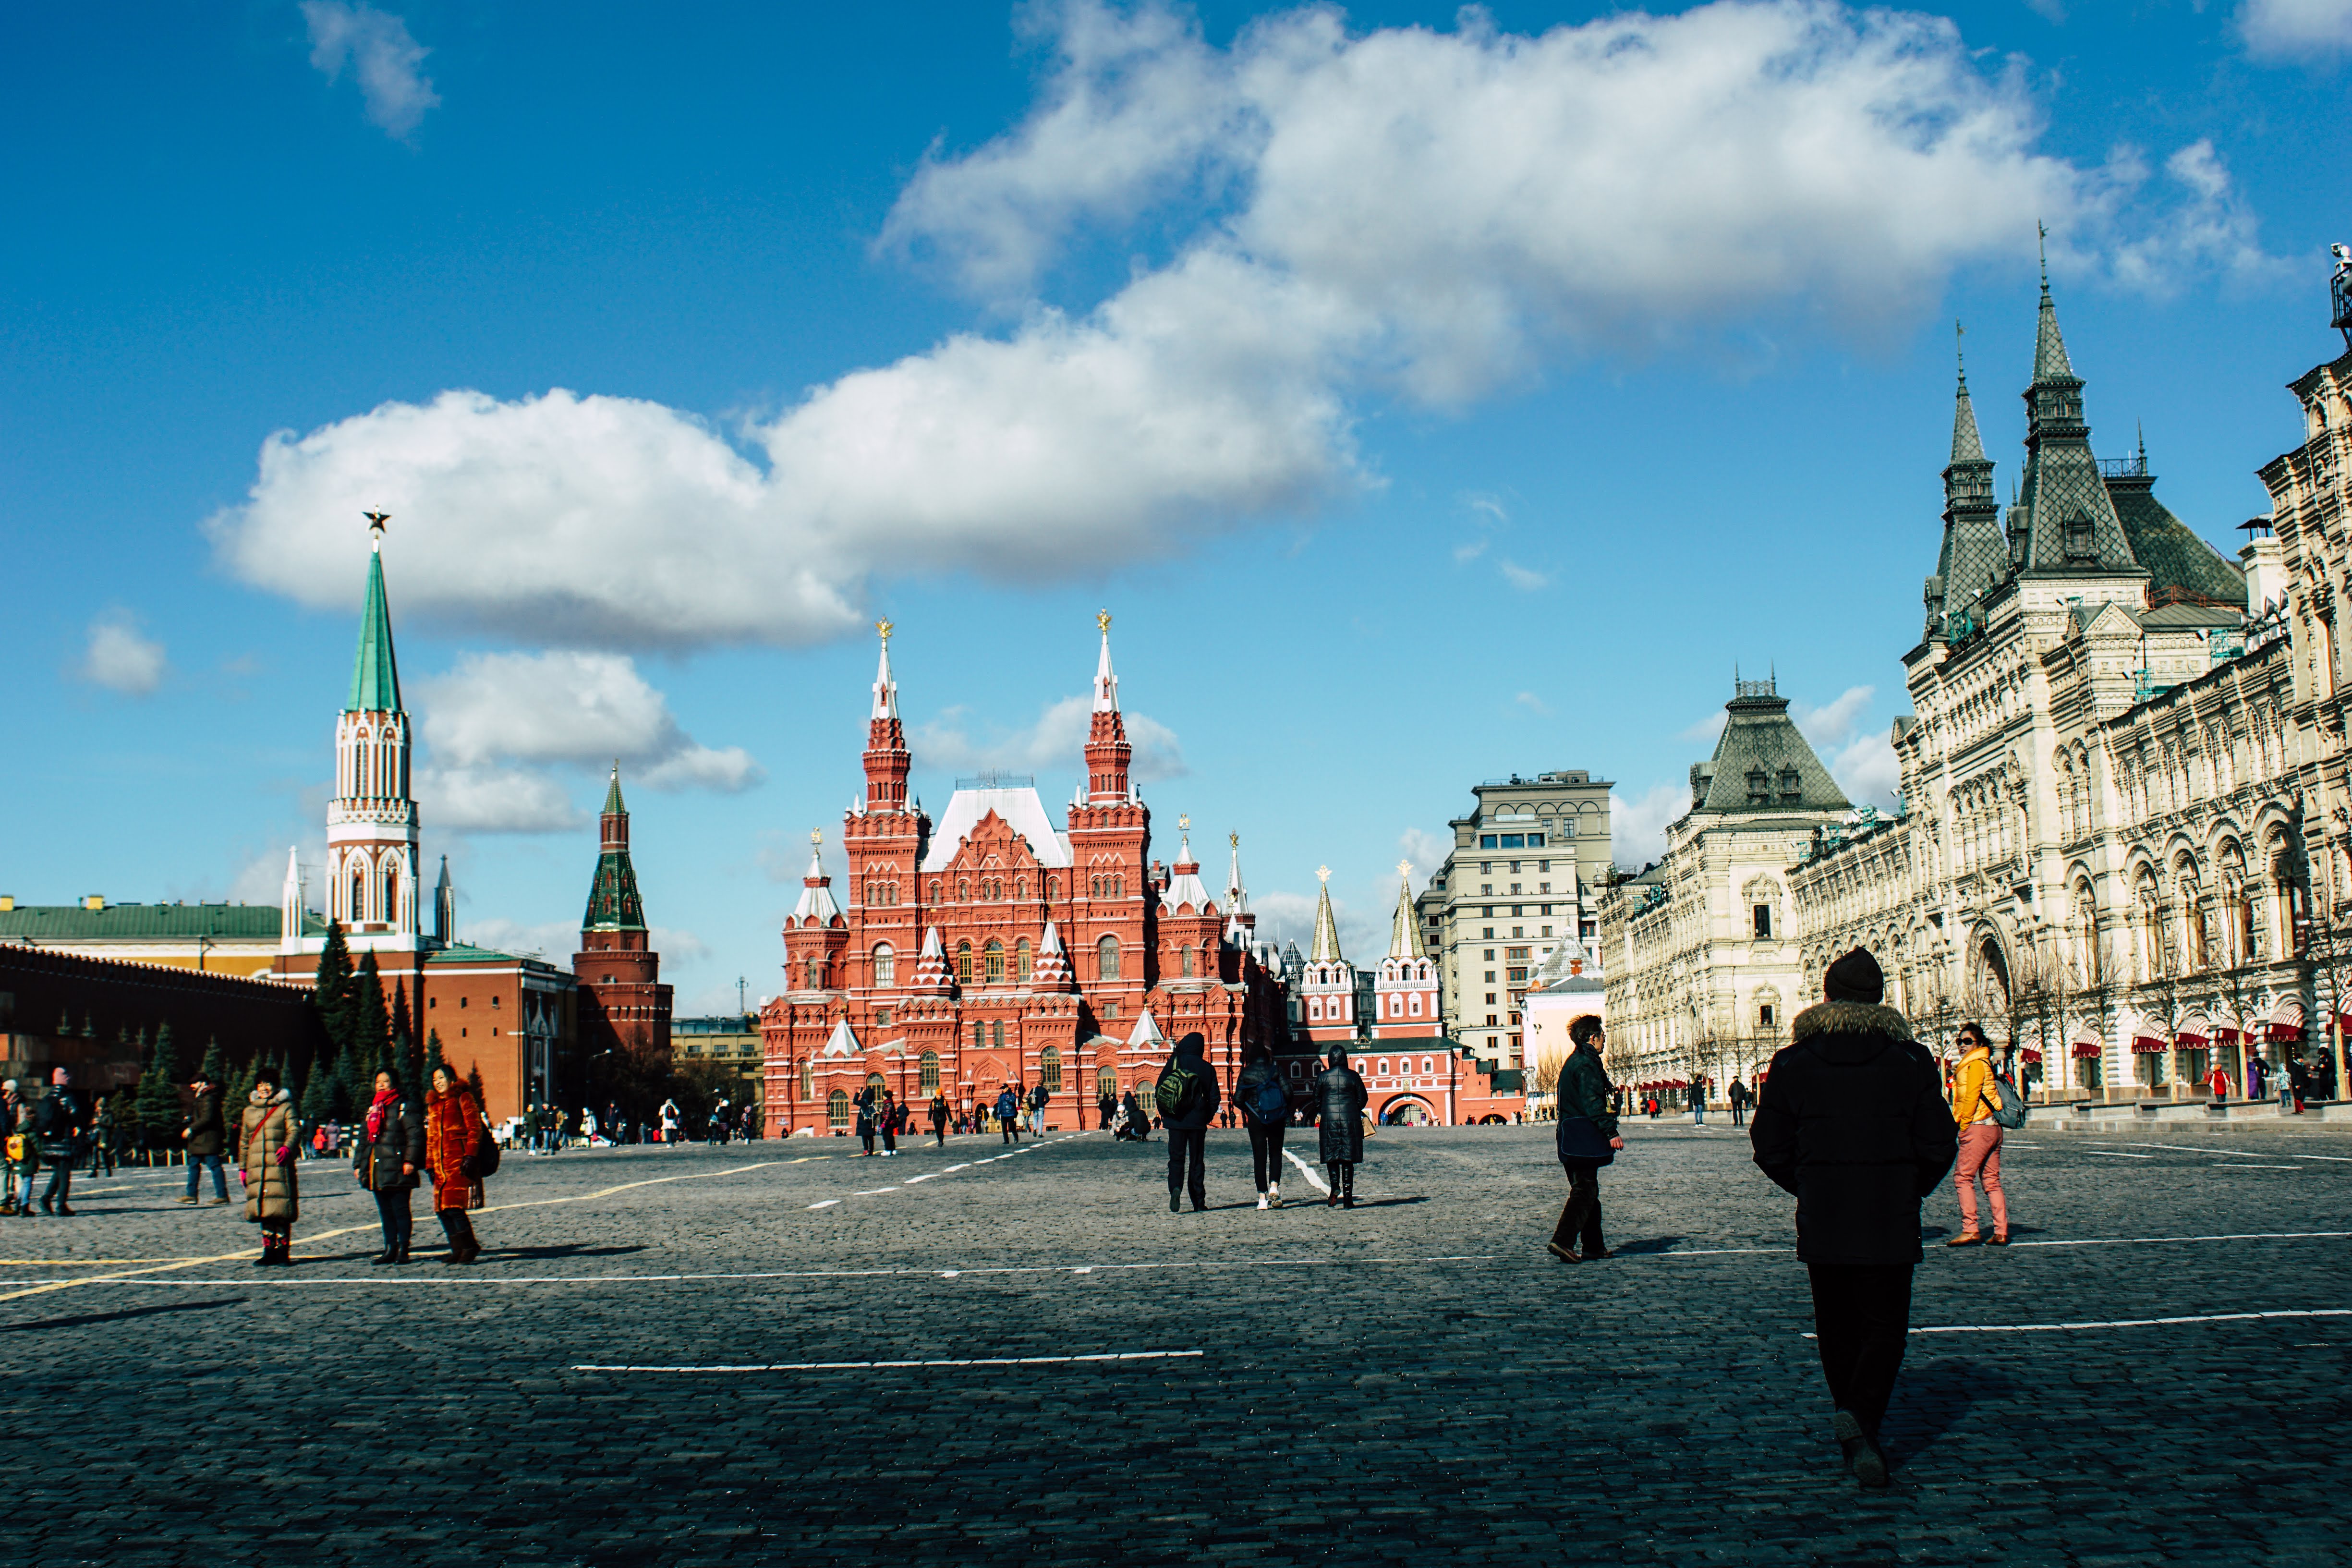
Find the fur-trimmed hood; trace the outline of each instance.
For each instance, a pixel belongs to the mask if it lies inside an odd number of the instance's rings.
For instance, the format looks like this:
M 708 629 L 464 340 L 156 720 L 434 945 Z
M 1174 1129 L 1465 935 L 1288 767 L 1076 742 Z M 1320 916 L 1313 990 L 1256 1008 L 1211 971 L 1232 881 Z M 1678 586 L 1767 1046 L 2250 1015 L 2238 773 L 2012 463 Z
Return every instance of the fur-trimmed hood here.
M 1816 1042 L 1832 1059 L 1858 1059 L 1854 1053 L 1859 1047 L 1861 1056 L 1874 1055 L 1887 1045 L 1908 1042 L 1913 1037 L 1908 1022 L 1898 1010 L 1881 1005 L 1843 1001 L 1825 1001 L 1801 1011 L 1791 1022 L 1792 1047 Z

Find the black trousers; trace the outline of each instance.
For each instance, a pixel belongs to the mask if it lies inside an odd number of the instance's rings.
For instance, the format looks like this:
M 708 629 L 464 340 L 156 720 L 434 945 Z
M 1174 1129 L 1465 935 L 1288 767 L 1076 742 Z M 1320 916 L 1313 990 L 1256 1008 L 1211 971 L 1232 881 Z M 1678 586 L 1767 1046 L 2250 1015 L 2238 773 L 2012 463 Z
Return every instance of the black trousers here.
M 67 1205 L 69 1201 L 69 1192 L 75 1162 L 69 1160 L 55 1163 L 45 1162 L 49 1172 L 49 1178 L 43 1194 L 42 1205 L 46 1210 L 53 1205 Z
M 1194 1207 L 1205 1207 L 1205 1129 L 1169 1128 L 1168 1186 L 1171 1194 L 1187 1189 Z
M 404 1253 L 409 1248 L 413 1227 L 411 1200 L 413 1189 L 404 1186 L 375 1190 L 373 1195 L 377 1205 L 386 1251 Z
M 1565 1171 L 1570 1190 L 1551 1238 L 1553 1245 L 1567 1249 L 1576 1249 L 1580 1239 L 1583 1251 L 1588 1254 L 1605 1250 L 1597 1168 L 1590 1166 L 1566 1166 Z
M 1819 1352 L 1834 1406 L 1851 1412 L 1875 1440 L 1905 1353 L 1912 1285 L 1913 1265 L 1831 1265 L 1809 1264 Z
M 1325 1162 L 1332 1190 L 1342 1198 L 1351 1197 L 1356 1162 Z
M 1286 1125 L 1281 1123 L 1263 1124 L 1250 1121 L 1247 1125 L 1252 1148 L 1254 1173 L 1257 1193 L 1265 1194 L 1270 1186 L 1278 1186 L 1281 1178 Z
M 870 1123 L 860 1127 L 859 1134 L 864 1152 L 871 1155 L 875 1151 L 875 1131 Z
M 468 1212 L 463 1209 L 441 1209 L 436 1213 L 452 1249 L 462 1250 L 471 1249 L 478 1245 Z

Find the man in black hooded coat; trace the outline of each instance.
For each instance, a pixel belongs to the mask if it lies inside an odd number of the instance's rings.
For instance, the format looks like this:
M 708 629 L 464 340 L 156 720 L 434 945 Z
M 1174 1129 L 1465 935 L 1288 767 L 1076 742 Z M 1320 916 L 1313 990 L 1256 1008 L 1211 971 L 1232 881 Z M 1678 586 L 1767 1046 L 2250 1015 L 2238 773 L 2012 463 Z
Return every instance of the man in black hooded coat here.
M 1798 1253 L 1811 1274 L 1818 1348 L 1835 1410 L 1834 1429 L 1850 1470 L 1866 1486 L 1887 1484 L 1877 1436 L 1905 1352 L 1913 1268 L 1920 1260 L 1920 1201 L 1938 1184 L 1956 1159 L 1958 1136 L 1935 1063 L 1899 1012 L 1880 1005 L 1884 980 L 1873 956 L 1858 947 L 1829 967 L 1823 1001 L 1791 1021 L 1792 1044 L 1774 1056 L 1750 1128 L 1754 1161 L 1768 1176 L 1797 1197 Z

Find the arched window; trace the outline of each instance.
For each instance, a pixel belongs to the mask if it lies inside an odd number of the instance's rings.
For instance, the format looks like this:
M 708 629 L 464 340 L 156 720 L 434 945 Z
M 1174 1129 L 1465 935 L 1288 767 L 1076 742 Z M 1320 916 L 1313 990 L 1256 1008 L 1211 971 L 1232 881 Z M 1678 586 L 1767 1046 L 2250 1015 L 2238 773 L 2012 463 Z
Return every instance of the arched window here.
M 1376 1073 L 1381 1076 L 1387 1076 L 1390 1071 L 1390 1066 L 1388 1058 L 1381 1058 L 1376 1068 Z
M 1005 1027 L 1003 1020 L 992 1020 L 991 1026 L 992 1044 L 998 1048 L 1003 1047 L 1006 1042 Z
M 1433 1063 L 1432 1058 L 1425 1057 L 1421 1061 L 1421 1072 L 1424 1075 L 1430 1075 L 1433 1073 Z
M 1134 1080 L 1133 1092 L 1144 1115 L 1148 1117 L 1153 1114 L 1153 1095 L 1156 1080 L 1149 1076 Z
M 925 1051 L 919 1059 L 920 1086 L 925 1094 L 936 1093 L 940 1086 L 940 1059 L 936 1052 Z
M 1310 1021 L 1320 1021 L 1322 1017 L 1322 999 L 1318 997 L 1311 997 L 1308 1002 L 1309 1013 Z
M 814 956 L 805 961 L 805 989 L 815 990 L 821 988 L 822 973 L 822 961 Z
M 383 897 L 382 900 L 383 917 L 387 923 L 397 923 L 399 917 L 397 910 L 397 893 L 398 882 L 396 870 L 387 868 L 383 875 Z
M 1104 879 L 1098 875 L 1089 878 L 1089 889 L 1090 896 L 1098 898 L 1104 895 Z
M 984 973 L 987 983 L 992 984 L 1002 984 L 1006 977 L 1004 948 L 1000 941 L 992 938 L 983 948 Z
M 1046 899 L 1050 901 L 1060 899 L 1060 885 L 1058 877 L 1048 876 L 1045 880 Z
M 1015 886 L 1015 895 L 1017 899 L 1025 901 L 1028 896 L 1028 889 L 1025 876 L 1016 879 Z
M 1409 1011 L 1412 1016 L 1417 1017 L 1421 1016 L 1423 1011 L 1423 998 L 1420 993 L 1414 993 L 1411 994 Z
M 805 1058 L 800 1063 L 799 1075 L 799 1086 L 800 1099 L 804 1101 L 813 1101 L 814 1098 L 814 1077 L 813 1061 Z
M 969 901 L 971 894 L 970 889 L 970 883 L 968 879 L 959 879 L 957 885 L 957 901 Z
M 1114 874 L 1110 879 L 1110 892 L 1112 897 L 1117 898 L 1123 897 L 1123 875 Z
M 969 941 L 959 942 L 956 960 L 956 974 L 959 982 L 967 984 L 971 984 L 973 976 L 972 963 L 972 951 Z
M 1195 973 L 1195 958 L 1193 949 L 1189 945 L 1180 943 L 1179 957 L 1179 972 L 1181 977 L 1193 977 Z
M 851 1121 L 851 1101 L 845 1091 L 836 1089 L 828 1095 L 828 1122 L 831 1129 L 838 1131 L 847 1129 Z
M 930 884 L 929 894 L 929 901 L 936 906 L 941 900 L 941 881 L 935 878 Z
M 1024 983 L 1028 982 L 1032 976 L 1032 947 L 1026 937 L 1016 941 L 1014 948 L 1014 980 Z
M 887 942 L 877 944 L 873 952 L 873 982 L 877 986 L 895 984 L 895 950 Z
M 1114 935 L 1105 935 L 1097 942 L 1097 978 L 1104 981 L 1115 981 L 1120 978 L 1119 943 Z
M 1118 1090 L 1115 1068 L 1106 1067 L 1099 1069 L 1097 1076 L 1097 1098 L 1117 1099 Z
M 1040 1073 L 1044 1086 L 1049 1093 L 1058 1094 L 1063 1089 L 1062 1059 L 1057 1047 L 1048 1045 L 1040 1055 Z
M 357 923 L 363 919 L 364 902 L 364 876 L 362 871 L 354 870 L 351 881 L 350 921 Z

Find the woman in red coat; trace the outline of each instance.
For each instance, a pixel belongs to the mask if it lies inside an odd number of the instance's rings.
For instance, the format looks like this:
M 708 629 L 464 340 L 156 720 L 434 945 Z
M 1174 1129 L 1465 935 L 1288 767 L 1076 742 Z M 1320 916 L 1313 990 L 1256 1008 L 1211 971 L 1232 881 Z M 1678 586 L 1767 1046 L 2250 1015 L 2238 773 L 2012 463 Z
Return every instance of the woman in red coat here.
M 425 1164 L 434 1184 L 436 1212 L 450 1243 L 449 1264 L 468 1264 L 478 1259 L 481 1250 L 467 1214 L 484 1206 L 484 1189 L 474 1161 L 486 1131 L 483 1116 L 471 1092 L 444 1068 L 436 1068 L 425 1103 Z

